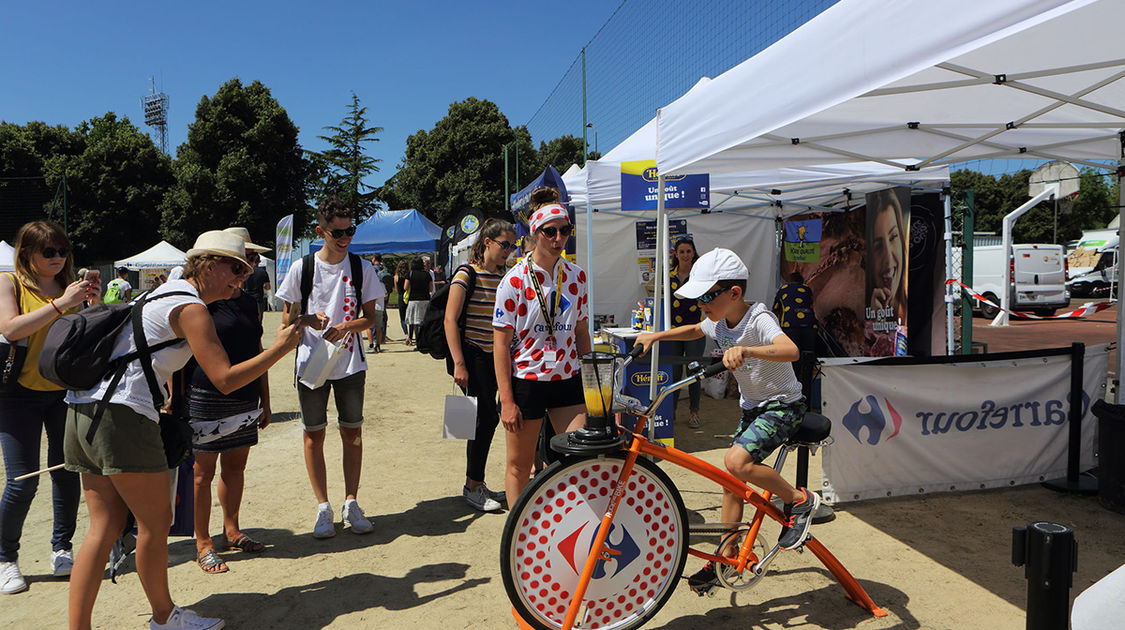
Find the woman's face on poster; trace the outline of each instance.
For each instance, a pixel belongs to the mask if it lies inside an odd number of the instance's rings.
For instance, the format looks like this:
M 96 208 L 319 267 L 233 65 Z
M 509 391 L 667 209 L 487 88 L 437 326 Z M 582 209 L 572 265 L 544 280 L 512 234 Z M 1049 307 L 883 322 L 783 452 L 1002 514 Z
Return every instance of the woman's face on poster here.
M 903 234 L 892 206 L 884 206 L 877 215 L 873 224 L 872 241 L 869 245 L 871 253 L 876 288 L 884 290 L 888 300 L 892 299 L 901 283 L 903 272 Z

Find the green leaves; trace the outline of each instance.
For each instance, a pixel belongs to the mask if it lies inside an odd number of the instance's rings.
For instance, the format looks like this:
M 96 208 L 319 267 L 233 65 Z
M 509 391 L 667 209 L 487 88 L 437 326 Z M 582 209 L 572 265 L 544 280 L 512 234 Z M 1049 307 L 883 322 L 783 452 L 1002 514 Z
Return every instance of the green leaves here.
M 353 92 L 348 111 L 340 125 L 323 127 L 333 135 L 317 137 L 329 143 L 330 148 L 321 152 L 308 152 L 308 157 L 314 164 L 316 182 L 313 186 L 313 197 L 334 195 L 344 200 L 356 213 L 357 222 L 367 218 L 379 207 L 377 190 L 363 181 L 366 177 L 379 171 L 378 164 L 382 161 L 366 154 L 366 144 L 380 141 L 375 136 L 383 131 L 382 127 L 368 126 L 367 107 L 361 106 L 358 96 Z

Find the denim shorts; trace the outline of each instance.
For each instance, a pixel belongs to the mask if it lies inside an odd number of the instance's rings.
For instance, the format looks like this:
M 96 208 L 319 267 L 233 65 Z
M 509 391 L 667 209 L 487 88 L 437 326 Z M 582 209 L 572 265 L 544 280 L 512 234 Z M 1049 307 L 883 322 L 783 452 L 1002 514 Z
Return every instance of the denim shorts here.
M 733 444 L 744 448 L 751 456 L 755 463 L 761 464 L 774 451 L 788 440 L 800 425 L 808 408 L 806 399 L 802 397 L 794 402 L 768 401 L 759 405 L 752 409 L 742 411 L 742 418 L 734 435 Z
M 344 428 L 359 428 L 363 422 L 363 408 L 366 370 L 361 371 L 338 380 L 330 380 L 317 389 L 311 389 L 298 382 L 298 396 L 302 417 L 301 425 L 304 430 L 311 432 L 325 429 L 328 423 L 327 410 L 330 388 L 334 394 L 339 427 Z

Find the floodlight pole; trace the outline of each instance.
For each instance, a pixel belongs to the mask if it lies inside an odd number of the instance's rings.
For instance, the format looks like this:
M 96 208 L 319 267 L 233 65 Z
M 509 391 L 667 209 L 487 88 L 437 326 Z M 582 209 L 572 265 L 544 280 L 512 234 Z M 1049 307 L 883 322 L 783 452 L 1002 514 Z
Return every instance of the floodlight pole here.
M 510 188 L 508 176 L 509 175 L 508 158 L 508 146 L 506 143 L 503 147 L 504 175 L 504 203 L 506 212 L 510 214 Z
M 1004 217 L 1002 225 L 1002 250 L 1004 254 L 1003 260 L 1008 263 L 1011 270 L 1012 246 L 1012 231 L 1015 220 L 1044 200 L 1058 196 L 1059 186 L 1058 182 L 1047 182 L 1044 190 Z M 1004 280 L 1003 285 L 1004 289 L 1001 296 L 1001 310 L 990 325 L 994 327 L 1006 327 L 1008 323 L 1008 312 L 1011 306 L 1011 295 L 1013 288 L 1012 284 L 1013 278 L 1011 272 L 1003 274 Z

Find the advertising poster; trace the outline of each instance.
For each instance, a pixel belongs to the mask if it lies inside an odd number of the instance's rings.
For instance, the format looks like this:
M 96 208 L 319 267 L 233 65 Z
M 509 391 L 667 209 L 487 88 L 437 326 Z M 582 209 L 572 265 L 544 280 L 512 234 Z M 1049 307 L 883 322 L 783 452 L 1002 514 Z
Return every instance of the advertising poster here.
M 658 176 L 655 160 L 627 161 L 621 163 L 621 205 L 623 211 L 657 210 Z M 709 174 L 690 174 L 666 177 L 664 183 L 666 209 L 709 209 Z
M 636 239 L 638 278 L 640 284 L 645 285 L 653 281 L 652 275 L 656 269 L 655 257 L 657 252 L 657 221 L 652 220 L 648 221 L 636 221 Z M 669 220 L 669 240 L 673 243 L 680 237 L 689 236 L 686 218 L 676 220 Z
M 933 337 L 938 337 L 938 347 L 945 348 L 945 333 L 941 325 L 944 320 L 944 235 L 943 226 L 944 206 L 940 195 L 935 192 L 911 196 L 909 240 L 908 303 L 908 319 L 910 323 L 907 354 L 916 357 L 924 357 L 933 355 Z M 935 312 L 941 316 L 935 321 Z
M 790 262 L 813 263 L 818 262 L 820 258 L 820 246 L 822 221 L 820 218 L 801 221 L 793 220 L 784 222 L 784 255 Z
M 293 250 L 292 246 L 293 242 L 293 215 L 290 214 L 280 220 L 276 227 L 275 245 L 276 257 L 276 275 L 278 279 L 278 285 L 291 266 Z
M 910 189 L 903 186 L 866 194 L 865 238 L 866 242 L 866 268 L 864 324 L 864 356 L 881 356 L 906 355 L 909 325 L 907 296 L 910 241 L 909 237 L 910 215 Z

